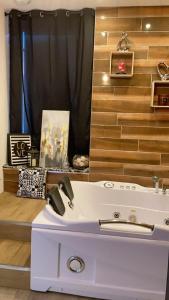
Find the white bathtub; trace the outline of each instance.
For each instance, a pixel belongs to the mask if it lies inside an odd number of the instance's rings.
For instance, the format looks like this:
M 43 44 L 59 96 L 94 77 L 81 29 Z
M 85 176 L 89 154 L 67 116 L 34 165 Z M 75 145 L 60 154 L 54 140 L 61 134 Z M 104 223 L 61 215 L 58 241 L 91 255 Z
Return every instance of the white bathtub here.
M 62 196 L 66 209 L 64 216 L 57 215 L 50 205 L 46 205 L 45 209 L 37 216 L 33 223 L 32 236 L 31 277 L 31 289 L 41 291 L 53 291 L 106 299 L 119 300 L 167 300 L 166 291 L 168 268 L 169 244 L 169 221 L 169 194 L 163 194 L 160 189 L 158 194 L 153 190 L 133 184 L 109 182 L 90 183 L 82 182 L 72 182 L 74 194 L 74 209 L 69 208 L 67 198 L 62 192 Z

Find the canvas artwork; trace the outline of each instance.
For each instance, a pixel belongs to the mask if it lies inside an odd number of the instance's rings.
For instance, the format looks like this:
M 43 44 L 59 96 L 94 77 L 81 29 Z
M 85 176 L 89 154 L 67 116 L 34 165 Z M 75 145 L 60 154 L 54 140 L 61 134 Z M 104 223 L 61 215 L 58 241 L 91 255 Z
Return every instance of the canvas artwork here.
M 59 168 L 64 169 L 67 165 L 68 138 L 69 130 L 69 111 L 58 111 L 44 110 L 42 114 L 41 140 L 40 151 L 40 167 Z

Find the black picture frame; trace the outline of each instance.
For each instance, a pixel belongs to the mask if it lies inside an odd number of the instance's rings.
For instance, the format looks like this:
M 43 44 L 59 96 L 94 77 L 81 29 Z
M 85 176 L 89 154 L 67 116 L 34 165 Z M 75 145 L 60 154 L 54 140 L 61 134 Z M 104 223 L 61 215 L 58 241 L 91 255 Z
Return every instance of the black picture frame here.
M 31 147 L 31 135 L 27 134 L 8 134 L 7 137 L 7 143 L 8 161 L 8 165 L 14 166 L 21 165 L 29 165 L 30 163 L 30 155 L 28 152 L 28 151 Z

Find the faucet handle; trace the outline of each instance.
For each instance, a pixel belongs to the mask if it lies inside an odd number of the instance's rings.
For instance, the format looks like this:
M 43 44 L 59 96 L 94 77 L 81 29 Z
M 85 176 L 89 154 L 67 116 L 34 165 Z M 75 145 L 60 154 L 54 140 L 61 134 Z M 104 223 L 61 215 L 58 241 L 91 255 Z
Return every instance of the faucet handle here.
M 155 176 L 153 176 L 152 179 L 154 183 L 157 183 L 159 181 L 159 177 Z
M 162 194 L 164 194 L 164 196 L 167 192 L 167 186 L 163 185 L 162 190 Z
M 162 193 L 165 194 L 167 193 L 167 190 L 169 190 L 169 179 L 165 178 L 162 180 Z
M 158 183 L 159 185 L 159 177 L 157 176 L 154 176 L 152 177 L 153 183 L 154 188 Z

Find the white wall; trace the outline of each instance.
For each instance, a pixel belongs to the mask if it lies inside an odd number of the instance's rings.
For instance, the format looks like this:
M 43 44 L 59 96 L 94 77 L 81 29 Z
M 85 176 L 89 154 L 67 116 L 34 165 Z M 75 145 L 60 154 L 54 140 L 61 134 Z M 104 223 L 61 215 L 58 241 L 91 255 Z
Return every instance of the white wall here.
M 4 14 L 4 10 L 0 7 L 0 193 L 3 189 L 3 177 L 2 166 L 6 163 L 7 151 L 6 146 L 7 142 L 7 135 L 9 122 L 8 121 L 8 106 L 9 108 L 8 99 L 9 99 L 8 95 L 8 91 L 7 68 L 7 57 L 6 36 L 6 22 Z

